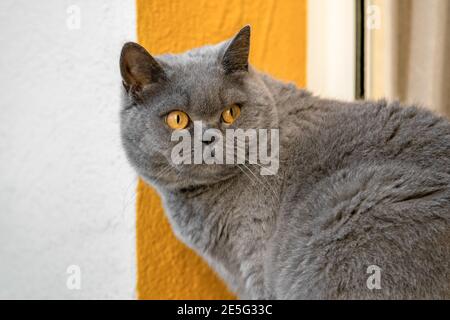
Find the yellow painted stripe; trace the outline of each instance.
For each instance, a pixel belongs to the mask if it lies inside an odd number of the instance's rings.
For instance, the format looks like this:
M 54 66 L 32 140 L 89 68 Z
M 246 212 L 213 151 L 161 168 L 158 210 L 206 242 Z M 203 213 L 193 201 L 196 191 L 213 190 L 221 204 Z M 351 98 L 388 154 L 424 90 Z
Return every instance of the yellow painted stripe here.
M 251 62 L 254 66 L 279 78 L 295 82 L 300 86 L 304 86 L 306 82 L 306 24 L 307 0 L 216 0 L 151 0 L 137 0 L 138 41 L 153 54 L 171 52 L 175 53 L 206 44 L 219 42 L 230 37 L 246 24 L 252 24 Z M 137 291 L 139 299 L 229 299 L 233 298 L 222 283 L 203 261 L 174 237 L 163 211 L 159 197 L 152 188 L 140 181 L 138 186 L 137 209 Z

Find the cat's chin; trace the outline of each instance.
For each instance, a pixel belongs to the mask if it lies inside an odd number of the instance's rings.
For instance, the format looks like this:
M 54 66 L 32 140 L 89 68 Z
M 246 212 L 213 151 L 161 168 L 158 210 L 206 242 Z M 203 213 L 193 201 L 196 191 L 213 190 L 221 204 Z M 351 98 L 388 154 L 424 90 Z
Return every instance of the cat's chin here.
M 164 177 L 160 177 L 157 181 L 154 179 L 146 179 L 153 185 L 166 189 L 181 189 L 215 184 L 232 178 L 240 172 L 238 168 L 222 165 L 188 165 L 176 168 L 173 173 Z

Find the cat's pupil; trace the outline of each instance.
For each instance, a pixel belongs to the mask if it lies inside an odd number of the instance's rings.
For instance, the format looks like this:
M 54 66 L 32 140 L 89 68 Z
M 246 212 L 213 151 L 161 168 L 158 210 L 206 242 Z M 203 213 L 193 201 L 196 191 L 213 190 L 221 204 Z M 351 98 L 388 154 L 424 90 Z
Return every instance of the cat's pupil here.
M 177 114 L 176 117 L 176 121 L 179 125 L 180 121 L 180 115 Z
M 230 111 L 230 115 L 233 119 L 234 118 L 233 109 L 232 108 L 228 111 Z

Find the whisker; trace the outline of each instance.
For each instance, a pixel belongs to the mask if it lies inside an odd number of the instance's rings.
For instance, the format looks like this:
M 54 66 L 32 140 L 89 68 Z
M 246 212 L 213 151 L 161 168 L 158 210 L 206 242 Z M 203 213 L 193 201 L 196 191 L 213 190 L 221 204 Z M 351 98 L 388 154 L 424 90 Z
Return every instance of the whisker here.
M 237 165 L 237 166 L 244 174 L 249 179 L 252 184 L 256 182 L 251 178 L 252 177 L 248 175 L 240 166 L 241 165 Z
M 271 188 L 269 184 L 264 184 L 264 181 L 260 180 L 253 172 L 251 169 L 244 164 L 244 167 L 255 177 L 256 181 L 257 181 L 268 191 L 272 193 L 275 197 L 274 199 L 271 195 L 275 205 L 275 200 L 276 198 L 279 203 L 279 198 L 275 191 Z
M 154 180 L 156 181 L 152 182 L 156 184 L 162 176 L 168 172 L 169 172 L 172 167 L 170 165 L 166 165 L 154 178 L 156 179 Z
M 265 167 L 258 163 L 255 163 L 251 165 L 256 165 L 260 167 L 261 168 L 262 168 L 266 170 L 273 175 L 277 175 L 277 173 L 272 171 L 266 167 Z
M 127 210 L 129 206 L 133 201 L 135 204 L 136 196 L 136 192 L 132 192 L 131 190 L 131 186 L 136 186 L 137 181 L 137 177 L 134 177 L 128 184 L 128 185 L 125 189 L 125 194 L 122 201 L 122 215 L 124 215 L 126 210 Z

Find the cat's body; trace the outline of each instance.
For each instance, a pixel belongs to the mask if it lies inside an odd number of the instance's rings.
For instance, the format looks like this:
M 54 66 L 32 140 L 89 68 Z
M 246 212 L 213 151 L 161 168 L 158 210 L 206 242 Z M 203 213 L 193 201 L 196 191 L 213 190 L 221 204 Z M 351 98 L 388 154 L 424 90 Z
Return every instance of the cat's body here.
M 177 236 L 206 259 L 239 297 L 263 299 L 404 298 L 450 298 L 450 125 L 447 120 L 413 107 L 406 108 L 395 104 L 363 102 L 347 103 L 321 99 L 293 86 L 273 79 L 252 69 L 232 75 L 214 76 L 216 69 L 211 67 L 211 56 L 226 57 L 221 46 L 211 47 L 180 57 L 161 57 L 158 62 L 167 69 L 181 63 L 183 68 L 172 70 L 162 82 L 172 81 L 170 92 L 157 93 L 153 85 L 136 98 L 126 98 L 122 118 L 122 134 L 127 154 L 140 176 L 157 188 L 163 199 L 166 212 Z M 162 136 L 165 129 L 152 128 L 148 121 L 156 121 L 150 115 L 171 100 L 172 106 L 188 101 L 186 108 L 192 118 L 209 112 L 203 108 L 217 109 L 212 101 L 219 95 L 217 111 L 235 99 L 243 99 L 242 118 L 237 127 L 280 128 L 280 167 L 276 175 L 259 176 L 259 165 L 249 165 L 207 169 L 202 165 L 185 167 L 167 166 L 168 158 Z M 175 92 L 192 91 L 212 84 L 220 87 L 219 93 L 198 91 L 185 100 L 176 98 Z M 369 265 L 380 269 L 380 289 L 368 287 Z M 198 77 L 193 83 L 180 75 L 180 70 Z M 244 77 L 230 84 L 225 81 L 228 76 Z M 229 42 L 223 45 L 229 51 L 232 46 Z M 203 63 L 207 66 L 197 68 L 193 65 Z M 242 41 L 242 31 L 235 39 Z M 233 41 L 242 47 L 246 42 Z M 161 91 L 169 90 L 161 84 Z

